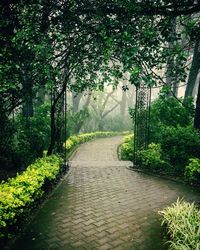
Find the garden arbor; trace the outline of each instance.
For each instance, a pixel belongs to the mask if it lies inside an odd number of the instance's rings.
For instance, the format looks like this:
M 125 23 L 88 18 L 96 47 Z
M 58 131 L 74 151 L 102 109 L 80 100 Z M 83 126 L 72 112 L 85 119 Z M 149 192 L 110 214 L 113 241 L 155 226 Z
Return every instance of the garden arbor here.
M 189 39 L 192 31 L 196 32 L 192 39 L 199 39 L 197 28 L 199 24 L 199 20 L 190 15 L 199 12 L 200 6 L 199 1 L 173 1 L 171 2 L 159 1 L 155 4 L 151 1 L 143 1 L 146 3 L 135 1 L 128 3 L 125 1 L 118 1 L 114 4 L 103 1 L 93 1 L 89 2 L 83 1 L 81 5 L 77 2 L 71 6 L 64 1 L 62 5 L 63 9 L 59 15 L 58 21 L 63 29 L 56 31 L 62 34 L 61 40 L 65 47 L 60 49 L 60 53 L 64 55 L 63 57 L 57 57 L 61 60 L 61 64 L 67 61 L 70 74 L 67 79 L 69 87 L 75 91 L 82 91 L 86 89 L 102 89 L 104 82 L 109 82 L 112 76 L 118 81 L 119 78 L 123 79 L 123 73 L 129 71 L 131 76 L 131 83 L 139 87 L 141 83 L 141 88 L 137 87 L 137 98 L 135 110 L 135 134 L 138 139 L 135 144 L 135 153 L 138 147 L 146 147 L 148 143 L 149 132 L 150 106 L 151 93 L 150 89 L 144 86 L 153 86 L 157 84 L 168 85 L 163 78 L 158 75 L 151 69 L 165 67 L 168 62 L 167 73 L 173 86 L 175 81 L 182 82 L 186 79 L 186 67 L 188 54 L 181 46 L 181 37 L 186 34 L 189 43 L 193 46 L 194 41 Z M 172 21 L 175 17 L 179 29 L 175 33 Z M 71 37 L 70 46 L 64 42 L 68 33 Z M 71 84 L 70 77 L 74 78 L 75 84 Z M 100 71 L 103 77 L 98 80 Z M 169 42 L 171 46 L 164 46 Z M 109 66 L 110 62 L 112 62 L 112 67 Z M 52 151 L 50 147 L 49 154 Z
M 42 102 L 51 101 L 50 109 L 51 129 L 48 154 L 60 150 L 66 129 L 66 90 L 80 92 L 89 89 L 103 89 L 104 83 L 108 83 L 115 79 L 114 85 L 116 85 L 119 79 L 123 79 L 124 72 L 130 72 L 130 82 L 136 86 L 142 83 L 141 88 L 137 87 L 137 102 L 135 116 L 135 132 L 138 136 L 137 145 L 147 145 L 148 139 L 148 132 L 149 112 L 144 110 L 149 110 L 150 96 L 150 89 L 146 89 L 145 85 L 153 86 L 157 84 L 165 84 L 165 80 L 157 75 L 153 69 L 166 67 L 166 63 L 170 62 L 167 73 L 172 81 L 181 82 L 185 81 L 187 75 L 186 70 L 188 54 L 186 49 L 182 47 L 182 38 L 186 39 L 192 49 L 199 39 L 199 19 L 197 14 L 200 10 L 200 0 L 192 1 L 187 0 L 181 1 L 123 1 L 117 0 L 113 2 L 88 0 L 80 1 L 54 1 L 38 0 L 31 4 L 25 4 L 18 1 L 9 0 L 1 2 L 1 32 L 2 36 L 1 57 L 3 64 L 1 71 L 2 88 L 0 98 L 2 118 L 2 131 L 7 129 L 7 122 L 11 113 L 15 110 L 16 116 L 22 109 L 22 115 L 27 121 L 31 120 L 37 107 L 39 95 Z M 199 121 L 200 97 L 197 98 L 195 127 L 200 128 Z M 172 21 L 176 17 L 177 31 L 172 37 L 171 33 L 174 28 Z M 143 135 L 142 130 L 146 131 Z
M 142 82 L 140 85 L 136 87 L 136 96 L 135 107 L 133 116 L 134 122 L 134 145 L 133 162 L 135 165 L 136 161 L 136 156 L 138 151 L 142 149 L 147 149 L 148 143 L 149 145 L 150 127 L 150 115 L 151 95 L 151 87 L 146 85 Z

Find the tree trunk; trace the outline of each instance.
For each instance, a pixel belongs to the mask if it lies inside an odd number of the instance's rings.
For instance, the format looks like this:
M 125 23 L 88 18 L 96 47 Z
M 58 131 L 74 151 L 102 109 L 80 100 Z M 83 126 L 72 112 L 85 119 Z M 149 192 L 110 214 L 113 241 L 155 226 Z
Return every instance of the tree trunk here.
M 167 61 L 167 63 L 166 67 L 167 67 L 165 75 L 166 75 L 166 85 L 170 88 L 168 89 L 171 90 L 175 91 L 176 93 L 173 94 L 177 95 L 177 89 L 176 91 L 175 86 L 177 85 L 176 81 L 174 84 L 175 79 L 171 76 L 171 71 L 170 66 L 174 64 L 174 56 L 173 58 L 169 58 Z M 171 30 L 169 38 L 170 39 L 168 43 L 168 48 L 171 49 L 174 47 L 174 42 L 176 35 L 176 17 L 173 17 L 171 20 Z M 171 91 L 168 94 L 168 96 L 172 96 L 173 95 L 171 92 Z
M 195 85 L 196 79 L 198 75 L 200 67 L 200 48 L 199 50 L 200 41 L 197 41 L 195 44 L 193 55 L 192 64 L 190 70 L 187 84 L 185 94 L 184 99 L 190 96 L 192 96 L 193 90 Z
M 55 147 L 56 134 L 57 130 L 56 132 L 56 121 L 55 123 L 56 119 L 55 115 L 56 111 L 55 113 L 56 109 L 56 105 L 55 102 L 54 102 L 51 108 L 51 139 L 47 154 L 47 155 L 51 155 L 53 153 L 54 145 Z
M 44 104 L 45 98 L 45 85 L 44 85 L 40 86 L 40 87 L 37 94 L 36 106 L 38 107 Z
M 75 124 L 75 128 L 74 130 L 75 134 L 78 134 L 80 131 L 83 125 L 84 121 L 81 119 Z M 88 94 L 87 98 L 83 106 L 82 105 L 82 110 L 83 110 L 87 109 L 89 105 L 91 100 L 91 95 L 92 97 L 91 92 L 91 90 Z
M 79 108 L 80 101 L 83 94 L 81 93 L 77 93 L 73 91 L 72 94 L 72 99 L 73 109 L 73 113 L 74 113 L 78 112 Z
M 176 82 L 174 82 L 172 88 L 173 92 L 176 97 L 178 97 L 178 83 Z
M 24 78 L 23 87 L 23 94 L 24 98 L 23 96 L 24 101 L 23 103 L 22 112 L 23 116 L 29 118 L 27 117 L 32 117 L 33 115 L 33 89 L 32 89 L 33 87 L 31 79 L 29 77 L 25 76 Z M 27 72 L 24 73 L 27 74 Z
M 52 154 L 55 147 L 56 141 L 57 130 L 56 125 L 56 105 L 57 105 L 59 100 L 63 97 L 63 95 L 66 90 L 67 85 L 67 81 L 69 77 L 70 73 L 66 71 L 68 70 L 66 69 L 65 68 L 63 83 L 62 88 L 60 92 L 57 96 L 53 101 L 51 108 L 51 137 L 50 144 L 48 150 L 47 155 L 51 155 Z
M 195 113 L 194 124 L 194 128 L 198 129 L 200 132 L 200 80 L 199 82 L 198 92 L 197 96 L 196 105 Z
M 104 127 L 104 124 L 102 119 L 100 120 L 99 121 L 98 126 L 98 130 L 101 131 L 103 131 Z
M 127 92 L 123 90 L 122 91 L 122 96 L 120 104 L 120 113 L 123 118 L 125 116 L 126 106 L 127 98 L 127 94 L 126 96 Z

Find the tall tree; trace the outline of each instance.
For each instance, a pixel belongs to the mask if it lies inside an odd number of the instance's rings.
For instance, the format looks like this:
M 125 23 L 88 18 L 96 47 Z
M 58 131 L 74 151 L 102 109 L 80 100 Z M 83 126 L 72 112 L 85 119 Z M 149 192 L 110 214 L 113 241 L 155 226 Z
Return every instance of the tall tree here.
M 196 103 L 195 115 L 194 122 L 194 127 L 200 131 L 200 80 L 199 82 L 198 91 Z
M 195 43 L 194 49 L 193 51 L 193 55 L 191 67 L 189 73 L 188 79 L 186 87 L 185 96 L 184 98 L 186 98 L 190 96 L 192 96 L 195 85 L 197 78 L 198 75 L 200 70 L 200 40 L 197 40 Z

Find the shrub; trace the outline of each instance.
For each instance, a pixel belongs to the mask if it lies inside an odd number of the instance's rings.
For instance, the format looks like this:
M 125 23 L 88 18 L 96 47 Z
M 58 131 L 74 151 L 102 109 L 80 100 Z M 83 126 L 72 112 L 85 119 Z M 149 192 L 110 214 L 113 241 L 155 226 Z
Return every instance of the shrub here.
M 142 169 L 143 168 L 152 171 L 162 170 L 166 171 L 169 166 L 161 157 L 161 149 L 160 144 L 159 144 L 152 143 L 148 145 L 148 149 L 144 150 L 140 150 L 137 154 L 137 158 L 136 160 L 138 165 L 140 165 Z
M 134 147 L 133 134 L 129 134 L 125 136 L 124 137 L 124 142 L 121 144 L 120 149 L 120 155 L 122 160 L 131 160 L 132 162 L 133 158 L 133 149 Z
M 132 143 L 124 143 L 120 146 L 121 158 L 123 160 L 131 160 L 129 161 L 133 160 L 133 145 L 130 144 Z
M 167 232 L 170 238 L 170 241 L 168 241 L 170 250 L 181 250 L 179 249 L 188 250 L 199 250 L 200 248 L 200 211 L 195 207 L 194 203 L 191 204 L 187 202 L 182 201 L 178 201 L 173 204 L 162 211 L 158 213 L 163 216 L 162 225 L 165 225 L 167 229 Z
M 178 126 L 184 127 L 190 125 L 194 116 L 194 108 L 193 99 L 190 97 L 185 100 L 184 99 L 185 105 L 184 107 L 181 103 L 182 102 L 184 101 L 180 98 L 180 102 L 175 98 L 164 95 L 161 94 L 158 99 L 157 99 L 152 103 L 151 108 L 151 126 L 156 127 L 157 129 L 158 125 L 171 126 L 177 127 Z
M 16 131 L 12 123 L 9 119 L 5 117 L 5 115 L 1 113 L 0 120 L 1 129 L 0 130 L 0 166 L 5 169 L 10 167 L 13 165 L 12 158 L 12 157 L 15 152 L 13 148 L 13 141 L 14 135 Z M 0 107 L 0 112 L 1 112 L 1 108 Z
M 2 182 L 0 185 L 0 237 L 4 236 L 4 233 L 7 227 L 15 223 L 18 218 L 23 212 L 26 209 L 37 199 L 41 197 L 44 191 L 42 189 L 43 185 L 48 181 L 55 179 L 60 169 L 60 165 L 62 161 L 61 158 L 55 155 L 50 156 L 38 159 L 32 164 L 28 166 L 26 170 L 22 174 L 18 175 L 14 178 L 10 178 L 7 182 Z
M 37 158 L 42 156 L 42 151 L 48 148 L 50 135 L 50 104 L 43 104 L 35 110 L 35 113 L 33 117 L 26 118 L 21 115 L 17 115 L 14 125 L 16 129 L 12 143 L 12 148 L 13 152 L 11 156 L 12 158 L 13 164 L 15 168 L 24 167 L 33 162 Z
M 127 143 L 133 143 L 134 139 L 134 135 L 132 134 L 126 134 L 128 135 L 124 136 L 124 142 Z
M 174 170 L 176 173 L 183 174 L 185 169 L 185 167 L 188 163 L 190 158 L 199 157 L 200 147 L 200 135 L 198 131 L 189 126 L 187 127 L 162 127 L 160 142 L 162 151 L 165 158 L 164 159 L 169 162 L 170 165 L 174 166 Z
M 189 163 L 187 167 L 186 165 L 185 173 L 186 179 L 192 182 L 198 183 L 200 179 L 200 159 L 196 158 L 191 158 L 190 160 L 189 158 Z

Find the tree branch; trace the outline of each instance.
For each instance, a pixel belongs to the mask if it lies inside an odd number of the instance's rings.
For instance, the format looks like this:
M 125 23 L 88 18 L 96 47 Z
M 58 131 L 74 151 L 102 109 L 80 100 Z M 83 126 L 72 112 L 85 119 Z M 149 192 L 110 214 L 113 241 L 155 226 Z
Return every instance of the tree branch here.
M 102 117 L 103 119 L 105 117 L 116 108 L 118 108 L 116 107 L 120 104 L 118 102 L 114 107 L 103 114 Z

